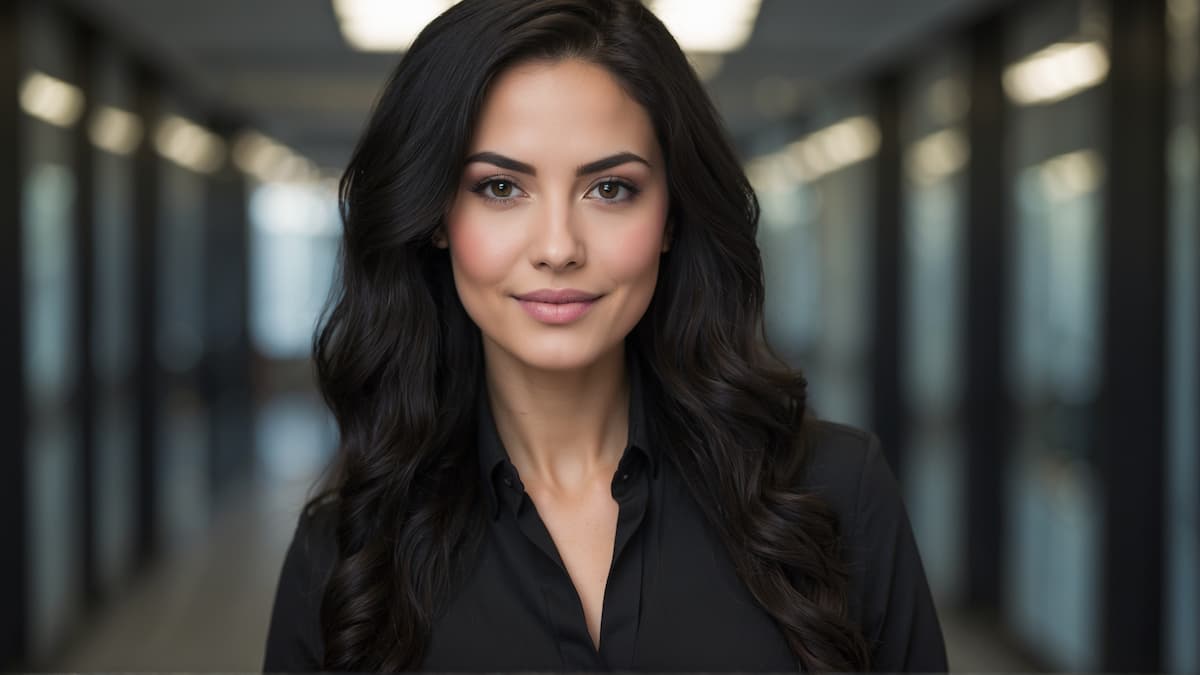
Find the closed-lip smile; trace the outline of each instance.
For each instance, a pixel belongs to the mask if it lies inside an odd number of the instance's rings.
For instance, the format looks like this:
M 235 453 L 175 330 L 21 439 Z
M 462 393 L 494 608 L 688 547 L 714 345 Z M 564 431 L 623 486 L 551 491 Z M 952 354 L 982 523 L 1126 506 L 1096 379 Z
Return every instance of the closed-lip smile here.
M 519 300 L 527 302 L 535 302 L 551 304 L 562 304 L 582 302 L 590 302 L 599 298 L 599 294 L 591 293 L 574 289 L 541 289 L 532 292 L 515 296 Z
M 573 323 L 587 314 L 602 295 L 574 289 L 542 289 L 515 296 L 524 312 L 540 323 L 550 325 L 564 325 Z

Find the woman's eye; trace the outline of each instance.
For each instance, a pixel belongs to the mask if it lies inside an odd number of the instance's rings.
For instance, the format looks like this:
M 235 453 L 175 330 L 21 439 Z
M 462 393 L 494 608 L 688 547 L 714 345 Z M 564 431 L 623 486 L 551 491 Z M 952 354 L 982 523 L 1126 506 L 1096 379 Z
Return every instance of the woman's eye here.
M 491 196 L 500 197 L 502 198 L 511 197 L 514 188 L 513 184 L 507 181 L 490 181 L 488 185 L 491 189 Z
M 488 201 L 497 202 L 506 202 L 511 200 L 523 193 L 512 181 L 500 178 L 493 178 L 482 181 L 472 188 L 472 192 L 480 194 Z
M 638 191 L 634 186 L 624 181 L 616 180 L 606 180 L 597 184 L 588 194 L 596 194 L 600 200 L 614 202 L 630 201 L 637 195 Z

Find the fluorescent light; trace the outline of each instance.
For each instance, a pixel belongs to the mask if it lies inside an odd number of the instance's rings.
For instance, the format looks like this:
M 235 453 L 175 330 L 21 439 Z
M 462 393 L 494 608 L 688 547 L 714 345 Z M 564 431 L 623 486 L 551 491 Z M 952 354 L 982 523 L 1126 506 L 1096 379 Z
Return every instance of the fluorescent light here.
M 1047 160 L 1034 167 L 1047 198 L 1052 202 L 1063 202 L 1096 191 L 1104 177 L 1104 164 L 1100 154 L 1096 150 L 1086 149 L 1057 156 Z
M 834 170 L 835 166 L 820 143 L 815 141 L 815 137 L 809 137 L 793 142 L 787 147 L 785 156 L 789 161 L 795 177 L 801 180 L 812 180 Z
M 78 87 L 44 73 L 35 71 L 26 76 L 20 87 L 19 100 L 22 110 L 31 116 L 59 127 L 71 127 L 78 121 L 83 112 L 84 98 L 82 91 Z
M 1004 88 L 1009 98 L 1019 105 L 1047 104 L 1060 101 L 1103 82 L 1108 75 L 1110 64 L 1107 51 L 1099 42 L 1064 42 L 1055 44 L 1037 52 L 1006 68 L 1003 77 Z
M 746 171 L 748 179 L 758 192 L 783 192 L 795 186 L 795 178 L 787 165 L 786 159 L 779 153 L 770 153 L 757 157 L 747 162 Z
M 730 52 L 741 48 L 747 41 L 753 29 L 760 7 L 760 0 L 653 0 L 649 7 L 663 22 L 684 51 L 711 52 Z
M 867 116 L 856 116 L 841 120 L 788 145 L 783 151 L 796 178 L 803 181 L 811 181 L 869 158 L 877 152 L 880 141 L 880 133 L 876 124 Z
M 164 157 L 181 166 L 200 173 L 212 173 L 219 169 L 225 158 L 225 145 L 221 138 L 193 122 L 177 115 L 170 115 L 163 119 L 157 127 L 154 138 L 155 148 Z
M 240 134 L 234 142 L 232 152 L 232 158 L 234 163 L 239 169 L 264 181 L 268 181 L 277 165 L 291 155 L 290 150 L 284 146 L 260 133 L 251 131 Z
M 955 173 L 965 166 L 969 158 L 969 145 L 965 135 L 961 130 L 952 128 L 935 132 L 914 142 L 906 152 L 906 165 L 909 177 L 920 185 L 931 185 Z
M 276 170 L 275 178 L 276 182 L 309 182 L 316 181 L 319 177 L 319 170 L 311 161 L 297 154 L 292 154 L 279 164 Z
M 352 48 L 363 51 L 405 51 L 427 24 L 454 4 L 455 0 L 333 0 L 332 4 L 344 38 Z M 761 0 L 711 0 L 705 4 L 693 0 L 653 0 L 651 8 L 665 24 L 684 50 L 690 52 L 729 52 L 741 48 L 750 36 L 758 13 Z
M 143 125 L 137 115 L 111 106 L 104 105 L 96 109 L 91 118 L 89 126 L 89 137 L 93 144 L 102 149 L 117 155 L 128 155 L 137 147 L 143 137 Z
M 427 24 L 454 4 L 454 0 L 333 0 L 333 6 L 344 38 L 352 48 L 362 51 L 405 51 Z
M 235 166 L 264 183 L 285 183 L 312 182 L 319 178 L 320 172 L 313 163 L 284 145 L 260 133 L 253 131 L 248 131 L 239 135 L 234 143 L 232 155 Z
M 756 157 L 747 163 L 747 175 L 756 190 L 780 191 L 790 189 L 797 182 L 812 182 L 819 178 L 870 158 L 878 151 L 881 138 L 879 129 L 875 122 L 867 116 L 856 116 L 846 118 L 805 136 L 777 151 Z

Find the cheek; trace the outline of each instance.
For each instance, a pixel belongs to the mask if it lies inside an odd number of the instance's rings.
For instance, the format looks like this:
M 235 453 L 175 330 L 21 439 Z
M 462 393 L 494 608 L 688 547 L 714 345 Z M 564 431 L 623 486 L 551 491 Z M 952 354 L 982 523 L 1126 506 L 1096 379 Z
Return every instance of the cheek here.
M 472 213 L 469 209 L 453 213 L 446 221 L 447 236 L 456 279 L 460 286 L 469 285 L 487 285 L 499 283 L 508 275 L 520 250 L 520 241 L 511 236 L 513 230 L 489 221 L 485 215 Z
M 662 246 L 662 225 L 655 223 L 644 223 L 631 226 L 620 236 L 603 241 L 601 252 L 604 260 L 604 267 L 614 279 L 634 283 L 648 279 L 655 280 Z
M 618 236 L 599 238 L 605 267 L 615 279 L 636 284 L 650 284 L 648 292 L 652 291 L 656 278 L 664 241 L 666 210 L 666 199 L 656 199 L 621 228 Z

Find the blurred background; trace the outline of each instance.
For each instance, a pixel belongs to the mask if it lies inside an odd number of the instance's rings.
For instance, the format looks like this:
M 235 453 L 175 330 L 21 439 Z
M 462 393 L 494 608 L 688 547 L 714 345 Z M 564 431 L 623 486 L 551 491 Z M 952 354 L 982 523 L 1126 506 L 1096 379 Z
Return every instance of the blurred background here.
M 778 351 L 807 374 L 818 414 L 877 431 L 900 480 L 946 631 L 952 667 L 957 670 L 1200 672 L 1200 146 L 1200 0 L 683 0 L 650 2 L 685 47 L 721 111 L 760 197 L 771 338 Z M 310 333 L 330 285 L 340 230 L 333 187 L 374 99 L 405 46 L 446 0 L 7 0 L 0 5 L 0 313 L 0 668 L 72 671 L 245 671 L 259 669 L 274 583 L 304 497 L 336 443 L 336 430 L 313 388 Z

